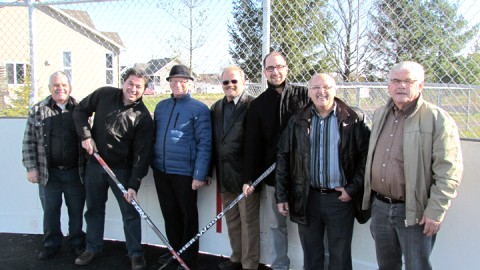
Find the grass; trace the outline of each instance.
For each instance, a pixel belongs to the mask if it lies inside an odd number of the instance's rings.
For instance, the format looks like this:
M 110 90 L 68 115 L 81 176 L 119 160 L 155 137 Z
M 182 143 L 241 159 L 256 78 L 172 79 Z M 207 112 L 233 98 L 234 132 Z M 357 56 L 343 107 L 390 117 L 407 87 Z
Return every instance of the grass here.
M 159 94 L 157 95 L 145 95 L 143 96 L 143 100 L 150 112 L 153 113 L 158 102 L 165 99 L 169 98 L 172 96 L 169 94 Z M 195 93 L 197 94 L 193 94 L 193 98 L 194 98 L 204 103 L 210 108 L 211 105 L 218 100 L 224 97 L 223 93 L 204 94 L 200 93 Z

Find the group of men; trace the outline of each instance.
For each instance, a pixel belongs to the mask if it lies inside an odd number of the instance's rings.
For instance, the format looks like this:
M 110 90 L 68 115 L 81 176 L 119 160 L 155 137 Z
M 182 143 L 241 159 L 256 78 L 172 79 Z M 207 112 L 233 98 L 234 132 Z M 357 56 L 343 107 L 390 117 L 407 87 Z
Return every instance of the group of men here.
M 52 73 L 49 86 L 51 95 L 30 109 L 23 145 L 23 159 L 29 182 L 39 183 L 40 197 L 44 211 L 44 248 L 38 255 L 39 259 L 51 259 L 60 247 L 63 236 L 60 227 L 60 209 L 64 193 L 69 215 L 69 241 L 78 256 L 74 264 L 87 265 L 102 252 L 107 191 L 111 187 L 121 210 L 128 253 L 133 269 L 144 269 L 146 265 L 141 244 L 141 223 L 139 215 L 131 204 L 136 198 L 141 181 L 151 165 L 168 241 L 174 250 L 180 250 L 198 231 L 197 190 L 209 183 L 215 171 L 224 208 L 243 193 L 247 196 L 225 214 L 232 253 L 229 260 L 217 265 L 222 270 L 258 269 L 260 259 L 260 193 L 264 193 L 268 219 L 272 269 L 289 269 L 287 216 L 298 225 L 298 232 L 304 255 L 304 269 L 352 269 L 351 244 L 355 217 L 362 224 L 371 217 L 370 228 L 375 244 L 379 269 L 421 269 L 431 269 L 430 256 L 438 230 L 460 183 L 463 170 L 459 136 L 455 122 L 446 112 L 423 99 L 424 71 L 420 64 L 407 61 L 393 65 L 388 76 L 389 102 L 374 112 L 372 130 L 366 125 L 363 111 L 348 105 L 336 96 L 337 85 L 333 77 L 325 73 L 315 74 L 309 81 L 307 87 L 293 84 L 287 80 L 288 68 L 286 57 L 282 53 L 273 51 L 263 59 L 263 71 L 268 83 L 267 90 L 255 98 L 245 92 L 246 80 L 244 72 L 239 66 L 226 66 L 221 74 L 224 97 L 209 107 L 189 95 L 194 80 L 188 68 L 182 65 L 172 66 L 168 79 L 172 93 L 171 97 L 159 102 L 152 117 L 143 103 L 142 96 L 149 80 L 144 71 L 133 68 L 125 72 L 123 88 L 101 87 L 78 103 L 70 95 L 72 89 L 69 77 L 63 72 Z M 98 151 L 128 191 L 124 195 L 92 155 Z M 199 249 L 197 240 L 181 256 L 187 265 L 195 267 Z M 265 178 L 262 185 L 253 188 L 252 182 L 275 162 L 277 170 Z M 82 216 L 85 199 L 87 207 L 85 214 L 86 234 L 82 230 Z M 169 253 L 158 259 L 162 264 L 172 257 Z M 178 263 L 170 263 L 170 269 L 183 269 Z M 325 234 L 328 241 L 328 260 L 324 245 Z M 88 120 L 94 115 L 93 126 Z

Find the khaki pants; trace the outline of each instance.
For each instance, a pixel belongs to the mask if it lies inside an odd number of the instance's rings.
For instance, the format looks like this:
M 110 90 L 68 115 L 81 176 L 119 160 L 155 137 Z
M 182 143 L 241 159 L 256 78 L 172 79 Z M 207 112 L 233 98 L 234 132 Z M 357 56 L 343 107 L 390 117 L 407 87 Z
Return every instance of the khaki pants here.
M 259 263 L 260 253 L 260 239 L 259 216 L 260 194 L 257 192 L 241 200 L 225 215 L 232 252 L 231 259 L 232 262 L 241 262 L 243 269 L 257 269 Z M 239 194 L 225 192 L 221 194 L 222 196 L 222 203 L 224 208 L 237 198 Z

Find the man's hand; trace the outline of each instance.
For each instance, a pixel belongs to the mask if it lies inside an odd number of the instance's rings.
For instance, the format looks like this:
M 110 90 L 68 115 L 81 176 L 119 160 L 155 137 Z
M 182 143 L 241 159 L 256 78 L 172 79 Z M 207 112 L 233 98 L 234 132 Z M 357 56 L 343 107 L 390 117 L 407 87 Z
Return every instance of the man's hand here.
M 82 141 L 82 146 L 88 153 L 88 154 L 92 155 L 93 153 L 98 151 L 96 147 L 96 145 L 93 139 L 91 138 L 89 138 Z
M 242 188 L 243 192 L 245 196 L 246 197 L 247 197 L 252 194 L 253 194 L 253 193 L 255 189 L 254 187 L 248 184 L 244 184 Z
M 205 181 L 202 181 L 197 179 L 193 179 L 192 184 L 192 190 L 198 190 L 203 186 L 205 185 Z
M 348 202 L 348 201 L 352 200 L 352 199 L 349 194 L 344 190 L 346 189 L 342 187 L 338 187 L 334 189 L 338 191 L 342 193 L 341 194 L 338 198 L 340 200 L 344 202 Z
M 132 200 L 134 200 L 138 202 L 136 195 L 137 195 L 136 191 L 134 189 L 130 188 L 126 191 L 128 192 L 124 194 L 124 198 L 125 198 L 127 202 L 132 203 Z
M 435 234 L 439 231 L 441 226 L 441 222 L 436 221 L 425 216 L 423 216 L 419 224 L 420 225 L 424 225 L 424 228 L 423 233 L 427 236 L 431 236 Z
M 287 216 L 289 209 L 288 202 L 283 202 L 285 203 L 278 203 L 277 206 L 279 213 L 285 216 Z
M 38 183 L 38 178 L 39 174 L 37 169 L 33 169 L 27 172 L 27 178 L 29 182 L 34 183 Z

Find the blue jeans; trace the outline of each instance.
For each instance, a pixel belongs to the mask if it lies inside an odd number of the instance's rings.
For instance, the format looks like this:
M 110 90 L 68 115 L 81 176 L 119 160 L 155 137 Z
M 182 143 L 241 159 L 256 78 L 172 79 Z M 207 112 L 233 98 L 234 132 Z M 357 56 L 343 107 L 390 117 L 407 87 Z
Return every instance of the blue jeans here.
M 85 214 L 85 218 L 87 225 L 87 243 L 86 250 L 95 253 L 101 253 L 103 248 L 104 227 L 106 202 L 108 198 L 108 190 L 110 186 L 115 196 L 121 211 L 123 222 L 123 226 L 128 254 L 130 257 L 135 256 L 143 256 L 144 254 L 141 244 L 141 220 L 140 216 L 133 206 L 125 200 L 123 194 L 114 182 L 98 163 L 89 161 L 86 166 L 85 179 L 87 210 Z M 112 170 L 120 182 L 127 188 L 127 182 L 131 174 L 131 169 L 116 169 L 112 168 Z
M 377 260 L 380 270 L 402 270 L 402 253 L 404 257 L 406 270 L 415 270 L 419 269 L 424 270 L 433 269 L 429 260 L 435 241 L 435 236 L 428 237 L 423 233 L 424 225 L 405 226 L 405 204 L 388 204 L 374 198 L 372 206 L 372 212 L 370 228 L 375 242 Z
M 61 246 L 63 235 L 61 229 L 61 221 L 60 223 L 62 200 L 62 194 L 64 195 L 69 217 L 68 241 L 74 247 L 83 247 L 85 244 L 85 234 L 82 230 L 83 220 L 83 212 L 85 201 L 85 190 L 79 176 L 78 166 L 67 170 L 49 169 L 49 176 L 46 186 L 39 184 L 39 195 L 44 213 L 43 221 L 44 239 L 43 243 L 45 247 L 57 248 Z

